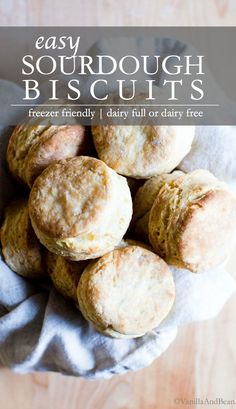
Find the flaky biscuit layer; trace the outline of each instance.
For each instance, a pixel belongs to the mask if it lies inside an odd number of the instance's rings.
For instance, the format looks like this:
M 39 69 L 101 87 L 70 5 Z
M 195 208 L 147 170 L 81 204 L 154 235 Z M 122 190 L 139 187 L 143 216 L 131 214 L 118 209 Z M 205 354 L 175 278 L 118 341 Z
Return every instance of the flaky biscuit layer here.
M 149 239 L 155 251 L 169 263 L 196 272 L 203 272 L 223 262 L 229 254 L 235 239 L 236 219 L 236 201 L 227 190 L 225 185 L 219 181 L 209 172 L 205 170 L 197 170 L 184 175 L 173 181 L 165 184 L 159 192 L 150 212 L 149 223 Z
M 71 299 L 77 304 L 77 288 L 79 280 L 83 271 L 88 263 L 87 261 L 75 262 L 67 260 L 64 257 L 55 255 L 55 254 L 48 252 L 47 257 L 47 266 L 48 272 L 55 287 L 64 297 Z
M 15 272 L 22 276 L 30 278 L 44 278 L 46 275 L 46 270 L 44 262 L 44 257 L 42 248 L 32 228 L 29 217 L 28 210 L 28 205 L 26 200 L 22 199 L 13 201 L 5 210 L 5 216 L 3 224 L 1 228 L 1 240 L 3 256 L 6 263 Z
M 143 186 L 138 189 L 134 198 L 133 204 L 133 208 L 132 229 L 135 236 L 141 240 L 149 241 L 149 227 L 148 229 L 149 221 L 149 214 L 158 193 L 164 184 L 171 181 L 175 180 L 184 173 L 180 171 L 175 171 L 170 174 L 165 174 L 158 176 L 152 178 L 146 181 Z

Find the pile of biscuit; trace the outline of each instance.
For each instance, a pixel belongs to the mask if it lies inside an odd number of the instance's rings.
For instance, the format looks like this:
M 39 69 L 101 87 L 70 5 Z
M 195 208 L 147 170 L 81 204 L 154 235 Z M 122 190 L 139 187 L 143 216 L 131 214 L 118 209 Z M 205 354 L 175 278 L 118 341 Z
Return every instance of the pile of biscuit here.
M 45 120 L 40 119 L 33 122 L 28 120 L 15 128 L 10 138 L 7 153 L 8 170 L 20 185 L 28 187 L 26 196 L 16 199 L 7 206 L 1 231 L 2 256 L 11 269 L 23 277 L 40 280 L 50 276 L 57 290 L 77 304 L 84 317 L 100 332 L 115 337 L 139 337 L 156 328 L 171 311 L 175 300 L 175 287 L 170 265 L 198 273 L 206 271 L 225 261 L 234 244 L 236 225 L 236 202 L 225 185 L 206 170 L 197 170 L 186 174 L 175 169 L 190 150 L 194 135 L 194 126 L 119 126 L 112 123 L 87 128 L 77 123 L 66 125 L 53 125 Z

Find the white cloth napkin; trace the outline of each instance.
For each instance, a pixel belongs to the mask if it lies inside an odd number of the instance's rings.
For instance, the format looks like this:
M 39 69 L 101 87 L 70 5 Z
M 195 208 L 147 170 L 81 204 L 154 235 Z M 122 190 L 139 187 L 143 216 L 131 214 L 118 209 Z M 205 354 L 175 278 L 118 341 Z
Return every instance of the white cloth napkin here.
M 182 325 L 196 321 L 209 319 L 215 317 L 236 288 L 235 281 L 222 267 L 201 275 L 196 275 L 184 270 L 172 269 L 176 285 L 176 302 L 171 313 L 158 329 L 140 338 L 134 339 L 113 339 L 97 333 L 90 324 L 85 321 L 76 307 L 66 300 L 53 288 L 43 289 L 16 275 L 0 259 L 0 363 L 20 373 L 26 373 L 30 371 L 57 371 L 64 374 L 94 378 L 108 378 L 114 375 L 137 370 L 150 364 L 165 351 L 177 335 L 177 326 Z
M 93 378 L 106 378 L 132 370 L 134 371 L 149 365 L 152 361 L 161 355 L 175 339 L 178 326 L 215 317 L 236 289 L 236 284 L 233 278 L 225 271 L 224 267 L 220 267 L 201 275 L 194 274 L 186 270 L 172 269 L 176 286 L 176 299 L 174 308 L 159 328 L 140 338 L 134 339 L 113 339 L 102 335 L 95 331 L 91 325 L 83 319 L 78 309 L 70 302 L 64 299 L 51 285 L 41 286 L 20 277 L 9 269 L 0 257 L 0 364 L 12 368 L 15 372 L 25 373 L 32 371 L 57 371 L 65 374 Z M 1 217 L 5 205 L 16 190 L 6 170 L 5 153 L 10 131 L 5 122 L 0 129 L 0 212 Z M 5 94 L 0 93 L 0 110 L 4 103 Z M 15 84 L 8 84 L 12 88 Z
M 236 126 L 197 126 L 195 130 L 195 135 L 191 150 L 178 167 L 180 169 L 186 172 L 201 168 L 210 170 L 216 177 L 225 181 L 232 182 L 236 179 Z

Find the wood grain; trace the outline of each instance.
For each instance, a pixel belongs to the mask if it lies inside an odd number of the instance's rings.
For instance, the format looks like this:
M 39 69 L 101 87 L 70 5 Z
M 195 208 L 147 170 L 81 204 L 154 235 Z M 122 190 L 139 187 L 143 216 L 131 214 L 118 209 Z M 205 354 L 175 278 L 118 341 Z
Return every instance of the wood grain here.
M 23 375 L 17 375 L 6 369 L 0 371 L 0 409 L 153 409 L 186 408 L 190 405 L 176 404 L 175 399 L 211 398 L 222 397 L 226 399 L 236 399 L 236 325 L 235 321 L 236 295 L 227 304 L 217 319 L 181 328 L 176 340 L 162 356 L 148 368 L 141 371 L 114 378 L 108 381 L 88 381 L 52 373 L 43 373 Z M 236 20 L 236 0 L 146 0 L 142 2 L 134 0 L 95 0 L 73 0 L 69 1 L 55 0 L 0 0 L 0 25 L 9 25 L 145 25 L 234 25 Z M 230 271 L 235 275 L 236 254 L 229 264 Z M 191 408 L 198 407 L 191 404 Z
M 47 25 L 76 26 L 107 25 L 111 26 L 116 25 L 166 26 L 197 25 L 234 25 L 236 20 L 236 0 L 145 0 L 141 2 L 140 0 L 85 0 L 71 0 L 67 1 L 61 0 L 0 0 L 0 21 L 1 25 Z

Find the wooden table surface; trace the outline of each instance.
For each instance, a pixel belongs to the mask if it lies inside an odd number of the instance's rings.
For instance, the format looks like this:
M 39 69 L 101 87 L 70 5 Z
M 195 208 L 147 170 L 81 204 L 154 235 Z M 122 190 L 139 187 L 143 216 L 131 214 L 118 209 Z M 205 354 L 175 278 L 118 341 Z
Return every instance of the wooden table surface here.
M 17 375 L 6 369 L 0 371 L 0 409 L 160 409 L 207 407 L 203 406 L 176 404 L 175 399 L 217 398 L 236 399 L 236 294 L 229 301 L 217 319 L 185 327 L 180 329 L 176 340 L 162 356 L 148 368 L 135 373 L 117 377 L 107 381 L 88 381 L 71 377 L 66 377 L 52 373 L 38 373 L 26 375 Z M 221 25 L 236 25 L 236 0 L 145 0 L 141 1 L 131 0 L 66 0 L 0 0 L 0 25 L 7 25 L 126 25 Z M 236 276 L 236 254 L 228 265 L 231 273 Z M 234 407 L 229 405 L 210 405 L 211 408 Z

